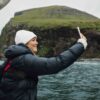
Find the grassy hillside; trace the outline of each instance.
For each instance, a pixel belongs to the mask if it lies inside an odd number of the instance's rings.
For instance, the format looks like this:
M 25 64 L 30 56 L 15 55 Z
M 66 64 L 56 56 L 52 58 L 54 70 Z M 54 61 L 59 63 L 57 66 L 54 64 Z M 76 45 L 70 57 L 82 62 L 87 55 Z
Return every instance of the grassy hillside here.
M 74 27 L 79 26 L 83 28 L 87 28 L 100 27 L 100 24 L 98 27 L 97 23 L 99 20 L 99 19 L 87 13 L 83 12 L 80 11 L 75 9 L 63 6 L 52 6 L 48 7 L 37 8 L 29 10 L 28 10 L 21 12 L 16 13 L 14 18 L 11 20 L 13 21 L 11 21 L 14 26 L 18 25 L 19 24 L 27 24 L 29 26 L 39 27 L 48 28 L 64 26 L 66 27 L 66 26 L 70 27 L 70 26 L 74 28 Z
M 54 18 L 59 18 L 66 19 L 67 18 L 72 20 L 73 18 L 75 20 L 76 17 L 76 20 L 81 20 L 82 19 L 87 20 L 85 19 L 90 20 L 97 19 L 97 18 L 87 13 L 80 11 L 76 9 L 71 8 L 64 6 L 50 6 L 48 7 L 36 8 L 29 10 L 24 11 L 16 13 L 15 15 L 18 16 L 24 16 L 22 17 L 26 16 L 28 19 L 28 17 L 31 18 L 51 18 L 49 19 Z

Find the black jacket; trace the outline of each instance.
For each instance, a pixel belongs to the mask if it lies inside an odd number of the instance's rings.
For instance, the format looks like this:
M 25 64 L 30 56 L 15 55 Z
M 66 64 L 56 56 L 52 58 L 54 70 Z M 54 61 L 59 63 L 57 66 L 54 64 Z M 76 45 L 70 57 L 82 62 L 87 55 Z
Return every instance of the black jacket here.
M 37 90 L 38 76 L 41 75 L 53 74 L 58 72 L 66 68 L 70 65 L 83 53 L 84 49 L 83 45 L 80 43 L 76 43 L 76 44 L 72 46 L 72 47 L 58 55 L 59 56 L 48 58 L 43 57 L 39 57 L 37 56 L 32 54 L 32 53 L 25 45 L 21 44 L 17 45 L 13 45 L 8 48 L 5 53 L 6 58 L 11 59 L 12 59 L 12 61 L 11 68 L 5 74 L 2 79 L 1 85 L 2 87 L 1 89 L 3 93 L 4 94 L 0 93 L 0 97 L 2 97 L 2 100 L 37 100 Z

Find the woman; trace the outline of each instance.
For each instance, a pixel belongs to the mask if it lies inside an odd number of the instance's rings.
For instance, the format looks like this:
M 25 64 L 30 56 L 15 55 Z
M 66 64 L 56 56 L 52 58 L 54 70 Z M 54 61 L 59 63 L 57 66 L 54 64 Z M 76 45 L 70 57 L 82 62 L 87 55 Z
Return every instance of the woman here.
M 37 100 L 37 90 L 38 76 L 40 75 L 44 75 L 57 73 L 62 70 L 66 68 L 70 65 L 78 58 L 79 58 L 82 53 L 83 53 L 87 46 L 87 41 L 84 35 L 82 33 L 81 36 L 77 43 L 67 50 L 58 55 L 59 56 L 49 58 L 41 57 L 36 56 L 37 48 L 38 44 L 37 40 L 37 36 L 32 32 L 25 30 L 20 30 L 16 33 L 15 40 L 16 45 L 13 45 L 9 47 L 8 48 L 5 52 L 5 57 L 8 59 L 12 59 L 11 66 L 6 73 L 4 73 L 1 84 L 2 84 L 2 90 L 4 94 L 5 95 L 1 97 L 4 98 L 1 100 Z

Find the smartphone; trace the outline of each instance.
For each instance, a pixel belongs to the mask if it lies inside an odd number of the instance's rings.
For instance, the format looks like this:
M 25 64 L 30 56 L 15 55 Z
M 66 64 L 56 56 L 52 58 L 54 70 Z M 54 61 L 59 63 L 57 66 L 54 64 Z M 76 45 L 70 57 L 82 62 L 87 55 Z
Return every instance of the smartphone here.
M 81 32 L 79 27 L 77 27 L 78 32 L 80 37 L 81 37 Z

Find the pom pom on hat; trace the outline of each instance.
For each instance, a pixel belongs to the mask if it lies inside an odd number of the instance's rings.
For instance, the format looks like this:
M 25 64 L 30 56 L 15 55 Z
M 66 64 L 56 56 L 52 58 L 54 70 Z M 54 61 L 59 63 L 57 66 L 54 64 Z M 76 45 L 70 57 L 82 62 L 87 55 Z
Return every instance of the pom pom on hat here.
M 36 34 L 33 33 L 33 32 L 26 30 L 20 30 L 16 32 L 15 40 L 15 44 L 20 44 L 21 43 L 25 44 L 29 42 L 32 38 L 37 37 Z

